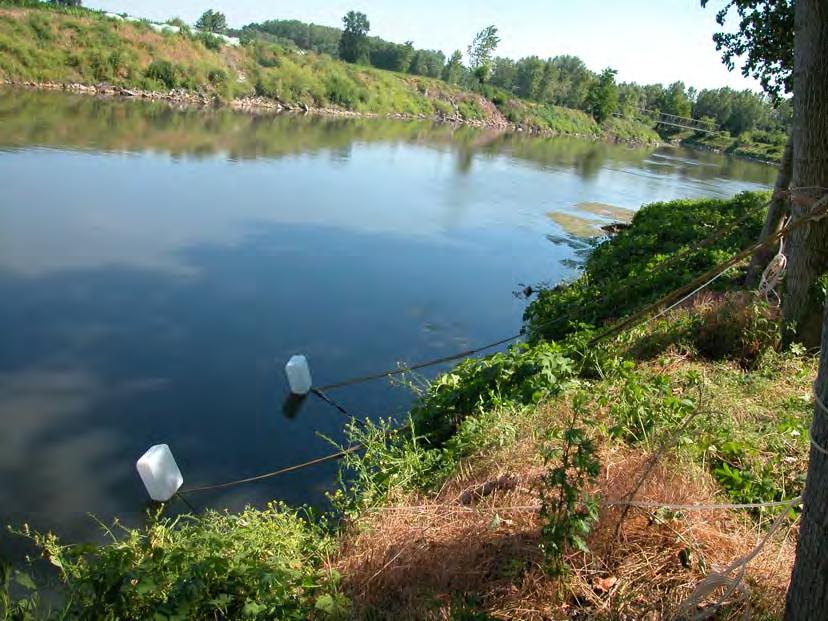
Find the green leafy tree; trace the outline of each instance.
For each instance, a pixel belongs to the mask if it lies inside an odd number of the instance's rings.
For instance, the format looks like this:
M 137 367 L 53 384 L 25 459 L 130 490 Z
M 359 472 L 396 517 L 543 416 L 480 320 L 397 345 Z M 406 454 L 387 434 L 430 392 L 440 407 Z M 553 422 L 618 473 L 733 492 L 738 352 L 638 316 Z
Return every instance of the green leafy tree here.
M 639 109 L 646 107 L 644 100 L 644 95 L 643 90 L 639 85 L 628 83 L 619 84 L 618 91 L 618 108 L 623 117 L 627 118 L 631 118 L 635 117 Z
M 726 66 L 731 70 L 735 68 L 735 59 L 743 59 L 742 74 L 759 80 L 765 91 L 778 106 L 782 103 L 781 95 L 792 91 L 793 83 L 794 47 L 794 0 L 729 0 L 717 14 L 716 18 L 718 25 L 725 26 L 728 15 L 733 11 L 739 19 L 739 29 L 716 33 L 713 38 Z M 769 206 L 765 223 L 759 240 L 764 240 L 779 231 L 789 208 L 789 203 L 779 191 Z M 771 259 L 774 251 L 768 248 L 759 248 L 752 257 L 746 280 L 747 286 L 757 286 L 762 272 Z M 793 137 L 785 150 L 775 188 L 784 191 L 790 186 L 793 169 Z M 802 300 L 794 301 L 794 306 L 800 307 Z M 709 0 L 701 0 L 702 6 L 706 6 Z M 786 295 L 786 299 L 797 296 Z
M 665 113 L 685 117 L 690 117 L 692 113 L 692 103 L 689 97 L 684 83 L 680 81 L 673 83 L 663 90 L 659 104 L 659 109 Z
M 540 97 L 545 71 L 547 64 L 536 56 L 530 56 L 519 60 L 516 67 L 515 89 L 517 94 L 528 99 L 537 99 Z
M 557 74 L 557 82 L 555 86 L 555 98 L 552 103 L 570 108 L 585 109 L 586 100 L 594 75 L 589 70 L 581 59 L 575 56 L 564 55 L 555 57 L 550 61 Z
M 493 62 L 493 68 L 492 72 L 491 83 L 495 86 L 509 91 L 513 91 L 515 87 L 516 71 L 516 63 L 511 59 L 503 57 L 496 57 Z
M 616 70 L 607 67 L 601 74 L 590 90 L 588 97 L 590 112 L 599 123 L 603 122 L 613 114 L 618 109 L 618 88 L 615 82 Z
M 349 11 L 343 19 L 344 30 L 340 39 L 339 46 L 339 56 L 344 60 L 351 63 L 364 63 L 368 61 L 369 57 L 369 50 L 368 33 L 370 30 L 370 23 L 367 17 L 364 13 L 353 11 Z
M 727 87 L 718 89 L 706 89 L 699 92 L 693 107 L 695 118 L 708 117 L 714 119 L 717 124 L 735 136 L 762 126 L 768 127 L 771 117 L 771 110 L 765 99 L 749 90 L 739 91 Z
M 462 53 L 460 50 L 456 50 L 449 59 L 443 71 L 443 80 L 452 84 L 457 84 L 462 78 L 464 70 Z
M 82 7 L 82 0 L 50 0 L 52 4 L 59 6 L 72 7 Z
M 492 69 L 493 55 L 500 42 L 500 38 L 498 35 L 498 30 L 493 24 L 478 33 L 467 50 L 470 68 L 481 84 L 488 82 L 492 73 Z
M 416 52 L 412 41 L 408 41 L 402 46 L 398 46 L 395 56 L 394 70 L 405 73 L 410 71 Z
M 718 50 L 722 52 L 723 61 L 728 68 L 734 70 L 737 58 L 742 60 L 742 75 L 757 79 L 768 94 L 775 98 L 792 91 L 794 36 L 794 0 L 730 0 L 717 12 L 716 21 L 723 28 L 731 11 L 735 12 L 739 21 L 738 30 L 728 32 L 718 32 L 712 36 Z M 701 0 L 702 7 L 707 6 L 710 0 Z
M 263 39 L 270 42 L 284 44 L 285 40 L 289 40 L 301 49 L 310 50 L 320 54 L 337 55 L 341 36 L 341 30 L 337 28 L 306 23 L 296 20 L 272 20 L 264 22 L 248 24 L 241 29 L 241 36 L 247 40 L 254 39 Z
M 195 25 L 198 30 L 215 33 L 222 33 L 227 30 L 227 25 L 226 16 L 221 12 L 210 9 L 204 12 L 198 20 Z

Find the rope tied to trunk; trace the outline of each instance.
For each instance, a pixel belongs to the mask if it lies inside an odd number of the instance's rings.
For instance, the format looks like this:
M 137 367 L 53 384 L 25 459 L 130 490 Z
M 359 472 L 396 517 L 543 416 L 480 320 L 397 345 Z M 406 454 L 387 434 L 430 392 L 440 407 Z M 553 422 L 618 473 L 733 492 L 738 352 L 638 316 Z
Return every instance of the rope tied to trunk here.
M 784 236 L 779 239 L 779 248 L 777 253 L 765 269 L 762 274 L 757 293 L 761 296 L 769 303 L 771 293 L 776 299 L 776 306 L 781 306 L 781 298 L 777 290 L 777 288 L 781 283 L 786 273 L 788 260 L 784 252 L 785 248 L 785 239 Z M 786 228 L 790 222 L 789 217 L 782 228 Z

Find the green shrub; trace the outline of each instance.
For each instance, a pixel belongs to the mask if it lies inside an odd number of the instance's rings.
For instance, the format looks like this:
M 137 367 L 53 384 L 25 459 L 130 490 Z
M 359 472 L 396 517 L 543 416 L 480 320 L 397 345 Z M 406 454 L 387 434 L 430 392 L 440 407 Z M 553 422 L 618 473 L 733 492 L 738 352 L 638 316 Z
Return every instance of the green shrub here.
M 484 118 L 484 113 L 478 102 L 473 100 L 465 100 L 459 102 L 458 107 L 461 117 L 466 120 L 478 120 Z
M 209 50 L 216 51 L 220 50 L 224 43 L 221 38 L 213 34 L 205 32 L 200 32 L 195 36 L 195 40 L 201 43 Z
M 214 86 L 218 86 L 226 84 L 228 81 L 228 76 L 227 72 L 222 69 L 215 68 L 208 71 L 208 81 Z
M 536 403 L 559 393 L 573 375 L 573 362 L 557 344 L 542 343 L 532 347 L 522 344 L 511 346 L 507 352 L 494 354 L 480 359 L 467 359 L 433 381 L 411 410 L 417 434 L 424 436 L 433 446 L 442 446 L 453 436 L 464 419 L 493 407 L 503 407 Z
M 325 95 L 328 101 L 337 105 L 347 108 L 351 108 L 357 104 L 360 100 L 360 94 L 357 85 L 352 81 L 344 77 L 337 74 L 332 74 L 325 80 Z
M 588 491 L 594 485 L 600 469 L 595 446 L 586 428 L 592 423 L 584 406 L 586 395 L 577 395 L 573 405 L 573 419 L 568 427 L 550 432 L 542 449 L 542 453 L 547 470 L 541 477 L 540 494 L 541 502 L 540 517 L 542 521 L 541 542 L 547 569 L 554 577 L 563 574 L 568 569 L 564 555 L 572 548 L 588 553 L 586 538 L 598 516 L 598 500 Z
M 332 612 L 344 610 L 348 601 L 337 592 L 338 577 L 322 570 L 323 559 L 331 549 L 331 542 L 319 529 L 282 505 L 272 504 L 265 510 L 248 509 L 238 514 L 208 512 L 199 517 L 159 518 L 143 529 L 126 529 L 116 525 L 107 531 L 114 540 L 104 546 L 64 545 L 52 534 L 42 535 L 25 532 L 58 570 L 65 590 L 65 618 L 87 618 L 93 610 L 96 619 L 203 619 L 225 618 L 305 620 L 316 607 Z
M 168 88 L 172 89 L 177 87 L 179 83 L 179 72 L 175 64 L 169 61 L 161 59 L 156 59 L 151 62 L 146 71 L 146 77 L 152 80 L 156 80 Z

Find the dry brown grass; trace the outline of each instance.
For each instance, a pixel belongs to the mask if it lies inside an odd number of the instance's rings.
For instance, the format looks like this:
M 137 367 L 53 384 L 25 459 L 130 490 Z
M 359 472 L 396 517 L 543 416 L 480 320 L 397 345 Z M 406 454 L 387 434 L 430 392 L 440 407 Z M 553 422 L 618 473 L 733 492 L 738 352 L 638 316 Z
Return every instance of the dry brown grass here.
M 350 527 L 350 533 L 332 565 L 344 576 L 344 588 L 353 601 L 355 618 L 448 619 L 461 608 L 464 599 L 474 598 L 476 608 L 497 619 L 666 619 L 677 618 L 679 607 L 705 576 L 755 548 L 764 530 L 747 517 L 729 511 L 692 511 L 670 514 L 632 509 L 617 529 L 621 508 L 604 507 L 590 539 L 591 554 L 575 553 L 568 558 L 574 572 L 562 581 L 549 578 L 543 571 L 536 485 L 542 469 L 525 445 L 454 478 L 434 497 L 411 497 L 390 507 L 370 512 Z M 745 593 L 722 612 L 721 618 L 737 618 L 748 608 L 772 618 L 780 614 L 794 553 L 791 536 L 777 537 L 748 567 Z M 713 482 L 701 472 L 669 461 L 656 465 L 635 498 L 682 504 L 718 503 Z M 597 490 L 605 501 L 617 500 L 632 489 L 649 464 L 650 455 L 616 447 L 602 450 L 603 469 Z

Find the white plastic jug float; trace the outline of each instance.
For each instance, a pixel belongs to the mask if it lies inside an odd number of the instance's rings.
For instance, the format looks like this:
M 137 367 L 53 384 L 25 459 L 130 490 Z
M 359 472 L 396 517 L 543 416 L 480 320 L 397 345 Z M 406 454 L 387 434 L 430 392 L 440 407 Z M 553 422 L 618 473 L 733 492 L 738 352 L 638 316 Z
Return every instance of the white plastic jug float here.
M 312 386 L 312 381 L 309 366 L 306 357 L 302 355 L 295 355 L 286 363 L 285 370 L 291 392 L 297 395 L 306 395 L 310 390 Z
M 167 444 L 159 444 L 151 447 L 135 464 L 140 477 L 150 497 L 154 500 L 160 502 L 165 502 L 174 496 L 183 483 L 183 477 Z

